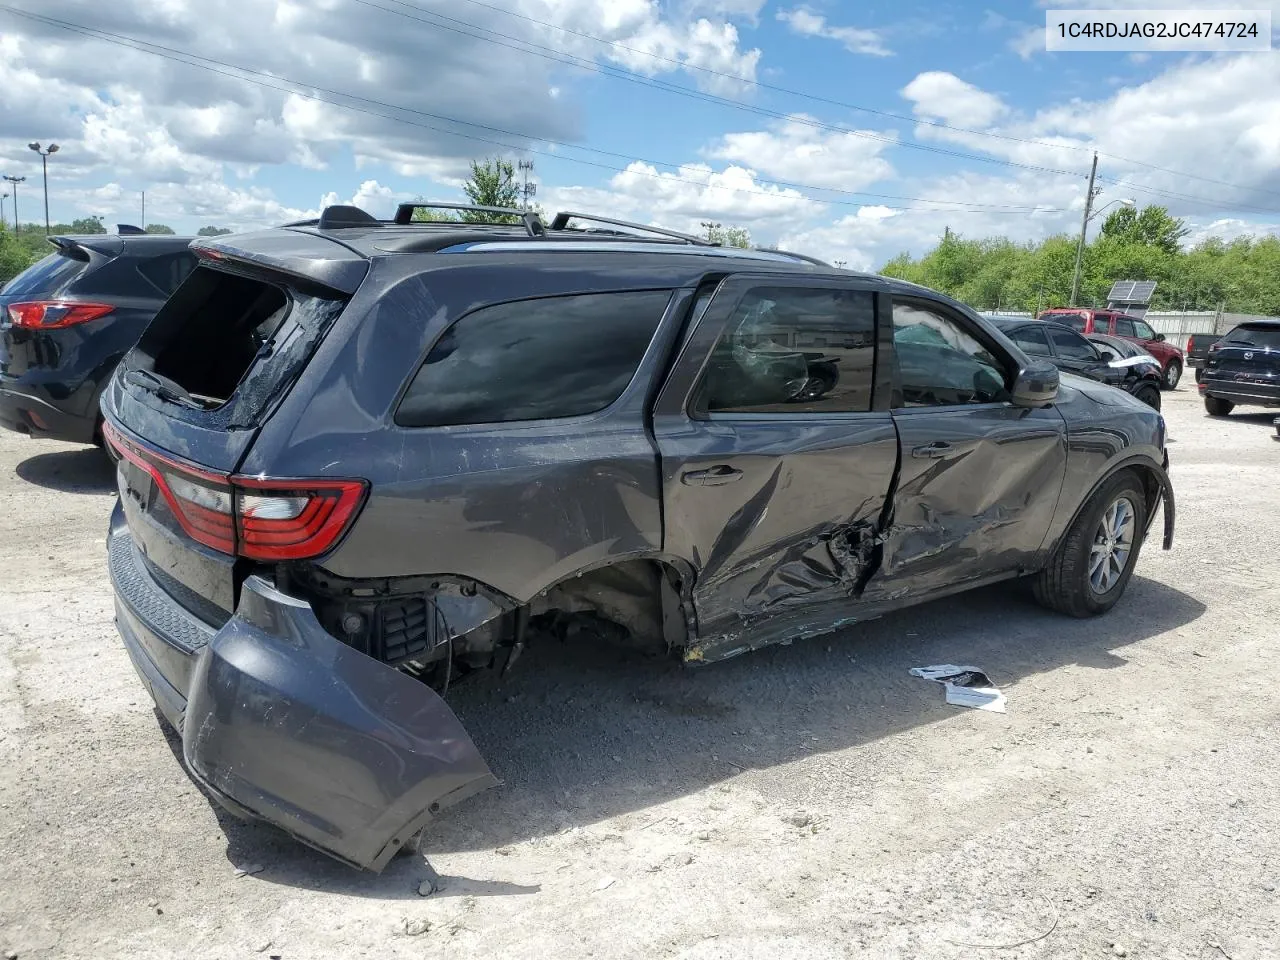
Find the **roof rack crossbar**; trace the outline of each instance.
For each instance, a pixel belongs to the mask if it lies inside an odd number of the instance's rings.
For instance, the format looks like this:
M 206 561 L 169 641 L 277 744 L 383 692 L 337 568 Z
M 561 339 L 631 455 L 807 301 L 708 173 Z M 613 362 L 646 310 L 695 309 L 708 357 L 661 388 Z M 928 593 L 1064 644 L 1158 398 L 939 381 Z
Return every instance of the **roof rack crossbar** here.
M 562 211 L 556 214 L 548 229 L 555 231 L 565 231 L 570 220 L 579 220 L 633 229 L 656 235 L 680 240 L 686 243 L 702 246 L 719 246 L 719 244 L 691 235 L 658 227 L 622 220 L 575 212 Z
M 530 237 L 539 237 L 544 235 L 545 229 L 537 214 L 527 210 L 494 206 L 440 202 L 406 202 L 398 205 L 394 221 L 398 225 L 406 225 L 413 222 L 413 214 L 418 209 L 438 209 L 491 214 L 502 216 L 518 217 Z

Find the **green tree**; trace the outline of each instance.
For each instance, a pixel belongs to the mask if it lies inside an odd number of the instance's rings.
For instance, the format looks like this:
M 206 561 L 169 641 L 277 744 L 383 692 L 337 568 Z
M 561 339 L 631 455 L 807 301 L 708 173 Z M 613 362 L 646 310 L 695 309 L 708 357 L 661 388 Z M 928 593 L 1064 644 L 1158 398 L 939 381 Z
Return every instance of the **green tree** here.
M 206 237 L 213 237 L 231 234 L 231 230 L 211 225 L 207 225 L 200 228 L 197 232 L 197 236 Z
M 1134 206 L 1122 206 L 1111 213 L 1104 222 L 1101 232 L 1103 238 L 1117 240 L 1127 244 L 1144 245 L 1156 247 L 1171 255 L 1178 252 L 1181 240 L 1189 233 L 1184 220 L 1171 216 L 1165 206 L 1149 205 L 1138 211 Z
M 7 227 L 0 226 L 0 285 L 5 283 L 24 270 L 34 261 L 32 254 L 15 236 Z
M 67 232 L 80 235 L 89 235 L 104 234 L 108 231 L 104 225 L 102 216 L 92 216 L 72 221 Z
M 731 225 L 726 226 L 716 223 L 707 223 L 706 228 L 706 238 L 709 242 L 717 243 L 722 246 L 745 249 L 749 249 L 752 245 L 749 231 L 745 228 Z
M 516 178 L 515 165 L 508 161 L 497 157 L 482 161 L 471 161 L 471 175 L 463 185 L 463 190 L 470 203 L 477 205 L 510 208 L 517 208 L 520 204 L 520 186 Z M 519 222 L 517 217 L 506 215 L 497 215 L 480 212 L 461 211 L 460 219 L 464 222 Z
M 174 235 L 175 231 L 170 227 L 165 224 L 147 224 L 144 231 L 148 234 L 165 235 Z

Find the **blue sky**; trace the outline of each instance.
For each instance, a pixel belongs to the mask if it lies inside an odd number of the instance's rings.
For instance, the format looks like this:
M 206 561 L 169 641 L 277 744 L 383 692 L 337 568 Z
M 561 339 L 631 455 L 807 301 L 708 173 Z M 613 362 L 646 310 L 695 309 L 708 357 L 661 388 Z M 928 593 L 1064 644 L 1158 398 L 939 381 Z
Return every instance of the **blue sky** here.
M 1091 152 L 1100 151 L 1101 201 L 1125 198 L 1165 204 L 1192 225 L 1193 237 L 1275 231 L 1280 220 L 1280 62 L 1275 54 L 1045 53 L 1043 6 L 1031 0 L 981 3 L 780 3 L 763 0 L 356 0 L 138 0 L 113 7 L 79 0 L 10 0 L 35 18 L 0 11 L 0 165 L 7 174 L 24 175 L 22 220 L 38 218 L 39 162 L 27 141 L 60 142 L 50 170 L 53 218 L 100 214 L 110 223 L 140 219 L 140 191 L 148 191 L 147 218 L 189 231 L 207 223 L 243 229 L 315 213 L 324 202 L 357 202 L 384 216 L 398 200 L 421 196 L 456 201 L 469 158 L 493 154 L 534 159 L 542 206 L 585 210 L 693 230 L 705 219 L 746 226 L 755 239 L 873 268 L 899 251 L 922 252 L 948 227 L 968 236 L 1005 235 L 1027 240 L 1078 227 Z

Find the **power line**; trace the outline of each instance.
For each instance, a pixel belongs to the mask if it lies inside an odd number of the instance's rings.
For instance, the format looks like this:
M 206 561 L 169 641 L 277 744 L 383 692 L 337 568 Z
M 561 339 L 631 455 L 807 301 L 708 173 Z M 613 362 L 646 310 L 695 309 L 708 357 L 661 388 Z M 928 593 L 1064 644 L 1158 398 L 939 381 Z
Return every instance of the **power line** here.
M 318 86 L 146 41 L 0 4 L 2 10 L 88 37 L 199 68 L 234 79 L 356 112 L 404 123 L 451 136 L 483 142 L 509 150 L 522 151 L 617 172 L 647 177 L 661 181 L 689 183 L 701 188 L 774 197 L 778 195 L 765 190 L 755 190 L 705 182 L 673 174 L 649 173 L 565 155 L 535 150 L 524 144 L 513 144 L 426 124 L 332 100 L 325 97 L 279 86 L 275 81 L 399 112 L 415 114 L 448 123 L 470 127 L 521 140 L 530 140 L 625 161 L 680 168 L 681 164 L 628 155 L 586 146 L 553 140 L 537 135 L 512 131 L 393 104 Z M 932 211 L 950 208 L 966 208 L 976 211 L 1045 212 L 1063 212 L 1063 208 L 1040 205 L 994 204 L 934 198 L 925 198 L 847 190 L 782 180 L 756 177 L 758 183 L 802 191 L 813 191 L 880 200 L 895 200 L 917 204 L 937 204 L 937 207 L 888 207 L 901 212 Z M 810 120 L 812 125 L 904 146 L 1058 175 L 1073 177 L 1083 176 L 1074 172 L 1031 166 L 997 159 L 942 150 Z M 1204 198 L 1133 184 L 1127 181 L 1098 177 L 1102 181 L 1129 186 L 1133 190 L 1197 203 L 1217 209 L 1276 215 L 1280 210 L 1249 207 L 1229 201 Z M 815 203 L 843 206 L 864 206 L 866 201 L 845 201 L 801 195 L 800 199 Z M 388 9 L 368 0 L 354 0 L 359 3 L 445 29 L 453 29 L 421 18 Z M 696 93 L 683 88 L 699 98 L 744 107 L 735 101 Z M 794 121 L 801 119 L 761 109 L 765 114 Z M 636 77 L 647 84 L 663 89 L 671 85 Z M 242 76 L 216 69 L 210 63 L 251 76 Z M 488 39 L 455 29 L 454 31 L 484 41 Z M 404 0 L 389 0 L 409 6 Z M 587 62 L 594 72 L 595 62 Z M 255 80 L 250 77 L 261 77 L 267 80 Z M 519 50 L 509 44 L 499 44 Z
M 766 108 L 665 81 L 646 77 L 624 68 L 602 64 L 517 37 L 495 31 L 418 7 L 403 0 L 386 0 L 425 14 L 421 16 L 383 6 L 370 0 L 353 0 L 353 2 L 475 39 L 555 62 L 681 96 L 788 122 L 916 150 L 980 162 L 1076 178 L 1084 178 L 1079 172 L 1017 162 L 1003 158 L 969 153 L 900 139 Z M 482 32 L 475 34 L 464 27 Z
M 1098 151 L 1086 144 L 1059 143 L 961 127 L 938 121 L 904 115 L 856 104 L 749 78 L 645 50 L 533 17 L 478 0 L 462 0 L 467 3 L 564 33 L 714 77 L 757 88 L 886 118 L 977 136 L 1055 149 L 1067 149 L 1097 152 L 1102 157 L 1182 177 L 1234 188 L 1280 195 L 1280 191 L 1249 187 L 1214 178 L 1189 173 L 1130 158 Z M 388 0 L 394 3 L 413 8 L 433 16 L 444 17 L 405 0 Z M 468 24 L 476 29 L 488 30 L 478 25 Z
M 219 75 L 345 109 L 507 149 L 532 153 L 542 156 L 655 179 L 693 184 L 702 188 L 778 197 L 770 192 L 709 183 L 671 174 L 649 173 L 564 155 L 531 149 L 526 145 L 509 143 L 386 114 L 289 88 L 301 87 L 338 97 L 483 130 L 522 140 L 532 140 L 628 161 L 680 168 L 679 164 L 633 156 L 560 141 L 448 117 L 318 86 L 138 39 L 84 26 L 0 4 L 0 9 L 81 35 L 212 72 Z M 1018 212 L 1061 212 L 1062 208 L 1039 205 L 1007 205 L 880 194 L 757 178 L 758 182 L 798 190 L 807 190 L 873 198 L 966 207 L 976 210 L 1006 210 Z M 864 207 L 866 201 L 844 201 L 803 196 L 798 198 L 815 203 Z M 920 207 L 896 207 L 903 211 L 928 209 Z M 251 78 L 263 77 L 276 83 Z

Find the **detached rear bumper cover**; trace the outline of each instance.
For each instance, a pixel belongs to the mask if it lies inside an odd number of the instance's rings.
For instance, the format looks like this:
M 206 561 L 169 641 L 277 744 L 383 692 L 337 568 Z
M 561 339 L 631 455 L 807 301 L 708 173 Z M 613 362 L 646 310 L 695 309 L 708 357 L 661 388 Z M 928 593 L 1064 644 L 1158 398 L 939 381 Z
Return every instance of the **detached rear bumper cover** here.
M 155 585 L 134 555 L 136 576 L 120 577 L 120 558 L 112 557 L 120 631 L 136 668 L 161 710 L 182 733 L 184 760 L 193 774 L 232 809 L 276 824 L 301 840 L 349 864 L 377 871 L 440 810 L 498 783 L 449 706 L 424 684 L 340 643 L 324 631 L 306 603 L 281 593 L 258 576 L 246 580 L 236 615 L 194 650 L 189 635 L 164 637 L 153 628 L 158 602 L 168 601 L 163 623 L 170 625 L 180 609 Z M 127 534 L 112 536 L 109 549 L 135 551 Z M 140 585 L 160 592 L 160 596 L 138 597 Z M 186 692 L 181 689 L 184 674 L 190 679 Z

